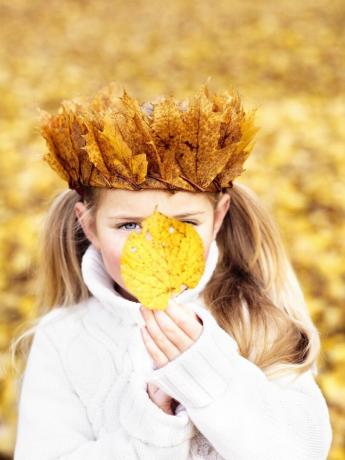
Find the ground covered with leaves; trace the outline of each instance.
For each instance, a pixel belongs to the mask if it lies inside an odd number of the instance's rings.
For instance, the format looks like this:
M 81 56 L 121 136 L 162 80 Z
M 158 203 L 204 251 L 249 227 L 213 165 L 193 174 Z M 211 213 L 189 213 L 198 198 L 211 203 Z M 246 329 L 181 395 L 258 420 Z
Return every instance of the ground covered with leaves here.
M 144 101 L 169 92 L 184 99 L 210 76 L 214 90 L 233 86 L 239 89 L 245 108 L 258 107 L 257 122 L 261 126 L 254 149 L 246 163 L 246 170 L 238 180 L 251 186 L 271 211 L 279 224 L 287 249 L 300 280 L 310 313 L 321 334 L 322 346 L 317 380 L 329 404 L 334 434 L 330 460 L 345 460 L 345 311 L 343 307 L 345 295 L 344 257 L 345 253 L 345 156 L 345 82 L 344 29 L 345 9 L 343 1 L 307 0 L 303 2 L 292 0 L 253 2 L 236 0 L 219 2 L 179 0 L 162 4 L 159 0 L 79 1 L 5 0 L 0 3 L 0 167 L 1 171 L 0 196 L 0 458 L 11 458 L 15 437 L 16 415 L 16 377 L 10 369 L 9 345 L 24 322 L 35 317 L 34 273 L 37 261 L 37 239 L 42 220 L 52 198 L 67 185 L 40 159 L 46 147 L 38 131 L 38 107 L 54 112 L 62 100 L 91 93 L 113 80 L 126 87 L 130 94 Z

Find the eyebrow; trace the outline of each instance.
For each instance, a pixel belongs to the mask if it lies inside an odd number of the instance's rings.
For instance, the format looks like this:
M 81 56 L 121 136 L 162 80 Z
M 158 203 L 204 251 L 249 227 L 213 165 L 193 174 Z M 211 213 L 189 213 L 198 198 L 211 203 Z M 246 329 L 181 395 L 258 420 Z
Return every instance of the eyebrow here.
M 115 216 L 111 216 L 107 219 L 119 219 L 130 220 L 130 219 L 134 220 L 138 220 L 140 221 L 144 219 L 144 217 L 133 216 L 119 215 L 113 215 Z M 190 216 L 203 214 L 206 212 L 196 211 L 198 212 L 192 212 L 183 214 L 179 214 L 171 217 L 178 218 L 188 217 Z

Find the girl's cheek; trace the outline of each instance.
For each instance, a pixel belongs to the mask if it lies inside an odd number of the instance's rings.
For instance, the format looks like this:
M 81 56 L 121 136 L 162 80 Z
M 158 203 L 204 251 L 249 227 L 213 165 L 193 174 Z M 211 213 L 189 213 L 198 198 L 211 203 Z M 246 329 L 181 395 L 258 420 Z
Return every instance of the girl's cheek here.
M 196 227 L 196 229 L 203 242 L 205 250 L 205 257 L 207 257 L 212 239 L 212 229 L 207 226 L 198 226 L 200 227 Z
M 117 281 L 120 277 L 120 252 L 119 254 L 117 250 L 107 250 L 103 255 L 104 260 L 104 264 L 108 273 L 109 273 L 111 277 Z

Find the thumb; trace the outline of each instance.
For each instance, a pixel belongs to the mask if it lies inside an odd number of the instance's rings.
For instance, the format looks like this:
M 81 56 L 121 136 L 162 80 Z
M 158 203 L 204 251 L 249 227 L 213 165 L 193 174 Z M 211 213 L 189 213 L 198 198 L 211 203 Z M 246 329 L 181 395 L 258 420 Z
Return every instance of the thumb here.
M 183 308 L 186 312 L 196 319 L 202 324 L 203 324 L 203 322 L 201 318 L 195 313 L 193 304 L 189 303 L 180 304 L 171 298 L 170 297 L 169 301 L 172 305 L 176 305 Z
M 148 388 L 149 393 L 152 395 L 153 395 L 159 390 L 159 386 L 158 388 L 155 384 L 149 382 L 147 386 Z
M 203 324 L 203 322 L 201 318 L 197 314 L 194 309 L 193 305 L 189 303 L 187 303 L 186 305 L 185 303 L 186 311 L 189 313 L 194 317 L 202 324 Z

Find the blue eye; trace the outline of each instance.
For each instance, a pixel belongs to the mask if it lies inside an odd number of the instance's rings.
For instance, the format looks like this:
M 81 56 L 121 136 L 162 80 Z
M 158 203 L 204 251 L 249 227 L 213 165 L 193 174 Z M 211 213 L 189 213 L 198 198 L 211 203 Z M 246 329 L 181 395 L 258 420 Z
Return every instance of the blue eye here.
M 137 224 L 134 222 L 129 222 L 122 224 L 116 227 L 116 228 L 121 229 L 121 228 L 126 226 L 130 224 Z M 129 228 L 131 229 L 126 228 L 126 230 L 134 230 L 134 228 Z

